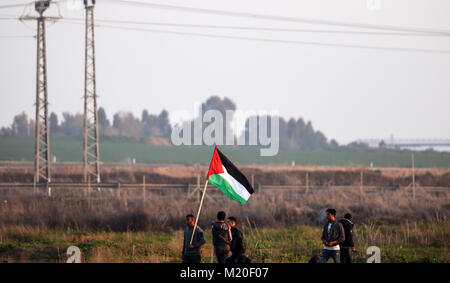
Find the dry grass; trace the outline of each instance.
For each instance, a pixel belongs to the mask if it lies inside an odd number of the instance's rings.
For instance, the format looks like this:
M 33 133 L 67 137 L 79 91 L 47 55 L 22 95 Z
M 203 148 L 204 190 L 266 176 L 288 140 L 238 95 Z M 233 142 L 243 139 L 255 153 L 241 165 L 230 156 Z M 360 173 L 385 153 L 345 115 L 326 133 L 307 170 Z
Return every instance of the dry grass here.
M 227 198 L 217 189 L 209 189 L 199 222 L 202 227 L 209 227 L 219 209 L 244 220 L 249 226 L 266 227 L 287 227 L 301 225 L 319 225 L 324 208 L 332 207 L 336 208 L 340 217 L 347 212 L 351 212 L 358 223 L 378 223 L 399 224 L 420 221 L 430 222 L 447 220 L 450 213 L 450 191 L 446 189 L 439 190 L 422 188 L 416 189 L 416 200 L 412 198 L 411 188 L 397 189 L 367 189 L 361 194 L 359 189 L 333 188 L 334 187 L 318 189 L 297 189 L 293 190 L 281 189 L 262 189 L 253 195 L 247 205 L 241 205 Z M 47 197 L 44 192 L 40 191 L 33 194 L 32 189 L 2 189 L 0 193 L 0 226 L 19 225 L 44 229 L 52 229 L 78 231 L 168 231 L 182 228 L 185 214 L 196 212 L 198 204 L 197 193 L 193 199 L 187 199 L 185 190 L 171 189 L 147 190 L 145 203 L 142 197 L 142 189 L 121 189 L 121 199 L 117 198 L 116 189 L 103 189 L 99 192 L 93 189 L 90 200 L 85 197 L 86 190 L 68 189 L 53 190 L 51 199 Z
M 357 189 L 331 187 L 319 189 L 274 190 L 263 189 L 252 196 L 247 205 L 241 205 L 224 197 L 218 189 L 211 189 L 206 193 L 214 199 L 206 198 L 199 224 L 206 232 L 206 243 L 203 248 L 203 262 L 214 262 L 210 226 L 218 210 L 223 210 L 239 219 L 248 242 L 248 255 L 256 262 L 307 262 L 311 256 L 319 254 L 322 247 L 320 240 L 323 210 L 329 207 L 336 207 L 339 218 L 348 211 L 354 215 L 355 229 L 355 242 L 358 250 L 354 261 L 363 262 L 368 258 L 365 252 L 368 246 L 376 245 L 382 249 L 382 262 L 450 262 L 450 227 L 448 220 L 450 211 L 449 190 L 417 188 L 415 201 L 410 188 L 396 189 L 367 189 L 362 193 Z M 64 262 L 67 258 L 65 252 L 68 246 L 75 245 L 81 248 L 83 262 L 179 262 L 182 240 L 185 214 L 197 212 L 198 204 L 197 196 L 187 200 L 187 191 L 172 189 L 148 191 L 144 202 L 141 189 L 123 189 L 119 200 L 115 190 L 92 191 L 90 200 L 85 197 L 86 191 L 78 189 L 53 190 L 51 199 L 40 189 L 34 193 L 32 189 L 2 189 L 0 193 L 0 260 L 8 262 Z

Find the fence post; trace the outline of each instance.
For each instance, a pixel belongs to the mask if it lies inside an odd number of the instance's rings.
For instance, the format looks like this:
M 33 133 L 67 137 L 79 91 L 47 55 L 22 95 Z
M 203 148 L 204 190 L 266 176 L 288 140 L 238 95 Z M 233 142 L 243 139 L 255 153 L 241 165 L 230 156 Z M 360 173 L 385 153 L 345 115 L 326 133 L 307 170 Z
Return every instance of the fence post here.
M 305 182 L 306 190 L 305 194 L 307 194 L 309 190 L 309 172 L 306 172 L 306 178 L 305 176 L 306 181 Z
M 88 187 L 87 191 L 88 205 L 89 210 L 91 207 L 91 180 L 89 175 L 88 178 Z
M 415 163 L 414 154 L 413 152 L 411 157 L 412 161 L 412 178 L 413 194 L 413 200 L 415 200 Z
M 36 176 L 34 176 L 33 181 L 33 197 L 35 197 L 36 193 Z
M 360 174 L 360 197 L 362 200 L 363 196 L 363 172 L 361 169 Z
M 121 191 L 120 183 L 119 181 L 117 184 L 117 197 L 119 200 L 120 203 L 121 194 L 120 190 Z
M 49 183 L 46 183 L 47 193 L 47 195 L 50 199 L 51 197 L 51 186 L 50 188 Z
M 146 201 L 146 183 L 145 174 L 143 177 L 143 188 L 142 186 L 143 190 L 143 203 L 145 207 Z

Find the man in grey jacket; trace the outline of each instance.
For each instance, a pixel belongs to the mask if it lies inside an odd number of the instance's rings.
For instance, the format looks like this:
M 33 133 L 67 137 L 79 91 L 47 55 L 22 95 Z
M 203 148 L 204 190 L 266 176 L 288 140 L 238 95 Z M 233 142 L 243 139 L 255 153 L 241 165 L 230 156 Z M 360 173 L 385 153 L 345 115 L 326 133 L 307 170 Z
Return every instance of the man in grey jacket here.
M 340 249 L 339 244 L 345 240 L 345 235 L 344 230 L 342 224 L 336 221 L 336 209 L 330 208 L 326 210 L 328 220 L 324 227 L 321 239 L 324 245 L 324 249 L 323 250 L 320 258 L 320 262 L 323 263 L 327 262 L 330 257 L 332 257 L 335 263 L 340 263 Z
M 191 245 L 190 243 L 195 223 L 194 217 L 191 213 L 186 216 L 186 222 L 187 226 L 184 231 L 184 238 L 182 254 L 182 259 L 183 263 L 201 263 L 201 247 L 205 242 L 203 232 L 201 228 L 197 226 L 194 235 L 193 240 Z

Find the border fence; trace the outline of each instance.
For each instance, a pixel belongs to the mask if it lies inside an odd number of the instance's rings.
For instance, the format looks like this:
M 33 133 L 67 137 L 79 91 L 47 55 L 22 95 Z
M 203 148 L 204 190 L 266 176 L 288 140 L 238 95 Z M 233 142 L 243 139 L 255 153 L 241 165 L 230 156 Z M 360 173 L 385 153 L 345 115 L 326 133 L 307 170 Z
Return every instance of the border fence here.
M 201 195 L 201 190 L 199 182 L 196 184 L 189 183 L 183 184 L 160 184 L 146 183 L 144 175 L 142 183 L 91 183 L 57 182 L 45 184 L 43 183 L 0 183 L 0 192 L 11 194 L 12 190 L 16 191 L 18 190 L 42 196 L 44 193 L 49 198 L 54 198 L 63 197 L 69 192 L 76 193 L 78 199 L 103 199 L 107 198 L 122 199 L 142 199 L 140 200 L 167 198 L 178 198 L 182 197 L 187 199 L 196 198 L 200 199 Z M 413 185 L 405 186 L 375 186 L 353 185 L 276 185 L 254 184 L 255 194 L 274 193 L 272 192 L 306 195 L 310 192 L 323 190 L 330 191 L 331 193 L 340 191 L 351 192 L 362 196 L 367 194 L 376 193 L 380 193 L 399 190 L 413 198 L 420 197 L 421 192 L 440 192 L 450 190 L 450 187 L 424 186 Z M 212 199 L 226 197 L 212 185 L 207 185 L 208 193 L 206 197 Z

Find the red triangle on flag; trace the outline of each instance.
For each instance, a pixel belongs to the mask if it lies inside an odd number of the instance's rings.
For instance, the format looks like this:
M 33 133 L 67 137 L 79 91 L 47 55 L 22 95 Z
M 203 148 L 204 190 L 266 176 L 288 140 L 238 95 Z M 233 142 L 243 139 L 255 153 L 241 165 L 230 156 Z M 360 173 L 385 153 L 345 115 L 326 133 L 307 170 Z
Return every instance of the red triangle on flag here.
M 214 152 L 210 165 L 209 170 L 207 175 L 207 179 L 208 179 L 210 175 L 224 173 L 223 167 L 222 166 L 222 162 L 219 155 L 217 150 L 217 146 L 216 145 Z

